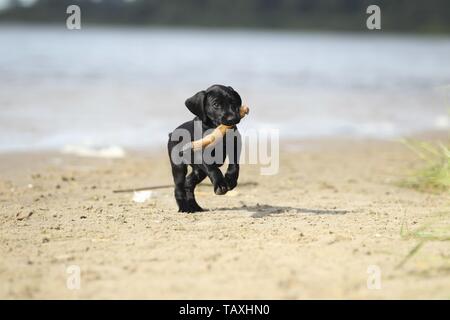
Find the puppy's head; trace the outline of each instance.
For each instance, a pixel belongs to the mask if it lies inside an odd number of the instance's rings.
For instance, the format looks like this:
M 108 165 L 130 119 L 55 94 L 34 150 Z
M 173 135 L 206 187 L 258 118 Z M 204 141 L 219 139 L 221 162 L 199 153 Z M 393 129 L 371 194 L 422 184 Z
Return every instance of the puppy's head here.
M 185 101 L 185 105 L 189 110 L 207 124 L 211 124 L 216 127 L 221 124 L 232 126 L 238 124 L 241 118 L 239 111 L 242 104 L 241 96 L 231 87 L 220 85 L 213 85 L 205 91 L 201 91 Z

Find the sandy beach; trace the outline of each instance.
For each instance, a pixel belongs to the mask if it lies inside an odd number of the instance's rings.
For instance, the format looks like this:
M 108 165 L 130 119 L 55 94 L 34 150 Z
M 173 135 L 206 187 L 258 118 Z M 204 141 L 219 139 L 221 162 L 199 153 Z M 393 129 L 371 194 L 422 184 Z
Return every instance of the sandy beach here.
M 257 166 L 243 164 L 239 187 L 224 196 L 215 196 L 209 182 L 203 183 L 197 190 L 198 203 L 210 211 L 193 214 L 178 213 L 170 188 L 154 190 L 150 199 L 143 203 L 132 202 L 133 193 L 112 193 L 116 189 L 140 187 L 172 183 L 166 153 L 129 152 L 124 159 L 85 158 L 50 152 L 1 154 L 0 162 L 0 299 L 94 298 L 213 299 L 394 298 L 450 298 L 450 259 L 448 241 L 427 241 L 415 252 L 419 240 L 409 234 L 419 229 L 450 224 L 449 195 L 424 193 L 398 186 L 399 181 L 422 164 L 403 144 L 393 141 L 359 140 L 335 140 L 299 141 L 283 145 L 280 158 L 280 173 L 274 176 L 261 176 Z M 78 266 L 81 273 L 81 288 L 73 290 L 67 286 L 69 266 Z M 379 271 L 380 288 L 374 288 L 367 284 L 374 269 Z
M 188 299 L 191 306 L 196 300 L 407 299 L 450 299 L 450 58 L 449 1 L 377 3 L 350 1 L 225 1 L 114 1 L 0 0 L 0 300 Z M 219 197 L 208 178 L 196 187 L 196 201 L 206 211 L 180 214 L 174 196 L 173 178 L 167 149 L 168 137 L 185 136 L 189 123 L 195 117 L 202 120 L 205 128 L 236 124 L 243 139 L 238 187 Z M 177 175 L 179 205 L 186 211 L 196 211 L 189 189 L 183 204 L 182 165 Z M 166 314 L 202 313 L 203 308 L 168 308 L 165 302 L 161 310 Z M 208 168 L 219 193 L 226 192 L 220 178 Z M 249 114 L 239 121 L 239 107 L 248 106 Z M 235 185 L 232 173 L 227 176 L 227 186 Z M 263 313 L 272 317 L 279 314 L 275 308 Z M 235 314 L 226 311 L 213 313 L 219 317 Z M 228 155 L 237 148 L 227 145 Z M 194 128 L 193 142 L 200 138 Z M 214 143 L 223 138 L 214 134 Z

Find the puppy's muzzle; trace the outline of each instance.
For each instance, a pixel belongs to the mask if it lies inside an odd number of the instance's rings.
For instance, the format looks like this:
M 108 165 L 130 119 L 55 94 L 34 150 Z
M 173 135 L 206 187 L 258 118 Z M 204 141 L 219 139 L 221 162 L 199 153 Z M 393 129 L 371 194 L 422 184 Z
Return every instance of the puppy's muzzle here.
M 240 107 L 239 114 L 234 114 L 226 116 L 222 121 L 222 124 L 229 126 L 233 126 L 239 123 L 242 118 L 246 116 L 245 115 L 249 114 L 249 109 L 247 106 L 243 105 Z

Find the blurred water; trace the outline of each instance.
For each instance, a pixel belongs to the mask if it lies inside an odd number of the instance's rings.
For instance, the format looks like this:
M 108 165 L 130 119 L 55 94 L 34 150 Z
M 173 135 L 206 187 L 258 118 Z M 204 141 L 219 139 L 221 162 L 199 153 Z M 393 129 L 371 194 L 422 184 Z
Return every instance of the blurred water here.
M 450 83 L 450 38 L 385 35 L 371 32 L 358 34 L 164 29 L 142 28 L 111 28 L 85 27 L 79 31 L 70 31 L 61 26 L 0 26 L 0 151 L 27 149 L 59 148 L 67 144 L 120 145 L 130 147 L 161 146 L 167 138 L 167 133 L 192 116 L 184 106 L 184 99 L 216 82 L 233 86 L 251 108 L 251 113 L 240 126 L 243 131 L 256 128 L 279 128 L 281 138 L 294 138 L 343 135 L 361 137 L 390 137 L 434 128 L 445 121 L 446 112 L 445 91 Z

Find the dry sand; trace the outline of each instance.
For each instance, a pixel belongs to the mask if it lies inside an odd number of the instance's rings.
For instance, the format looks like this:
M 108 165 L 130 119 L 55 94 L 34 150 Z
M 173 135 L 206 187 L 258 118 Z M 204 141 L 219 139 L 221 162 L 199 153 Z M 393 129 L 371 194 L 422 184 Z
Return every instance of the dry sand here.
M 428 194 L 398 187 L 397 182 L 420 163 L 403 145 L 394 142 L 336 140 L 301 142 L 282 147 L 280 174 L 273 176 L 261 176 L 257 166 L 243 165 L 239 187 L 225 196 L 215 196 L 210 185 L 206 183 L 197 190 L 198 203 L 211 211 L 193 214 L 178 214 L 171 189 L 156 190 L 150 200 L 144 203 L 134 203 L 130 193 L 114 194 L 113 189 L 172 183 L 166 155 L 134 153 L 117 160 L 82 158 L 52 153 L 0 155 L 0 298 L 87 298 L 236 298 L 288 298 L 450 298 L 450 246 L 446 241 L 427 241 L 411 258 L 403 261 L 419 240 L 402 236 L 401 230 L 416 230 L 431 223 L 449 223 L 449 195 Z M 67 266 L 78 265 L 81 271 L 81 288 L 73 291 L 67 288 Z M 381 289 L 368 289 L 368 269 L 380 269 Z

